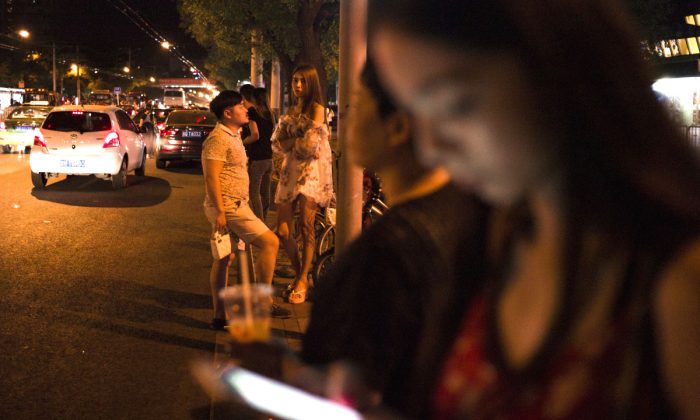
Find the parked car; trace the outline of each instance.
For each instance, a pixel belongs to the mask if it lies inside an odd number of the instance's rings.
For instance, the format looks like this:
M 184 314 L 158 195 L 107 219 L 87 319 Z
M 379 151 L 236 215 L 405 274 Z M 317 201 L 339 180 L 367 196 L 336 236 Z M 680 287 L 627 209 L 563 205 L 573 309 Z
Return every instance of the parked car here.
M 90 93 L 86 101 L 86 104 L 105 105 L 117 105 L 117 100 L 116 96 L 109 90 L 95 90 Z
M 133 170 L 137 176 L 145 176 L 146 147 L 139 129 L 124 111 L 114 106 L 85 105 L 83 106 L 61 106 L 53 109 L 35 134 L 30 161 L 31 177 L 34 187 L 41 189 L 45 187 L 49 177 L 56 177 L 60 174 L 75 175 L 94 175 L 99 178 L 110 179 L 114 188 L 119 189 L 127 186 L 127 173 Z
M 10 112 L 5 120 L 0 123 L 0 144 L 4 153 L 10 153 L 16 150 L 24 150 L 25 153 L 30 153 L 33 142 L 35 129 L 40 126 L 53 107 L 51 106 L 27 105 L 22 105 Z
M 216 116 L 211 111 L 197 110 L 173 110 L 168 116 L 160 133 L 160 143 L 156 158 L 156 167 L 161 169 L 166 167 L 166 162 L 174 160 L 201 160 L 202 145 L 205 139 L 215 126 L 217 122 Z

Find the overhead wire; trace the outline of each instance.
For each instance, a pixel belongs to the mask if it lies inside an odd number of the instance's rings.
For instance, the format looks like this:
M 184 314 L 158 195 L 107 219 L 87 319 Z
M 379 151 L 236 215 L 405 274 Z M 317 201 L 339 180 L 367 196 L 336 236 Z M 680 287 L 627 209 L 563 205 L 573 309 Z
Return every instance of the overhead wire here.
M 135 10 L 123 0 L 108 0 L 110 4 L 131 21 L 136 26 L 142 31 L 156 42 L 161 45 L 165 42 L 169 42 L 166 38 L 159 33 L 139 12 Z M 208 80 L 202 71 L 190 60 L 179 51 L 173 43 L 168 50 L 175 55 L 177 59 L 190 68 L 203 79 L 205 83 L 209 84 Z

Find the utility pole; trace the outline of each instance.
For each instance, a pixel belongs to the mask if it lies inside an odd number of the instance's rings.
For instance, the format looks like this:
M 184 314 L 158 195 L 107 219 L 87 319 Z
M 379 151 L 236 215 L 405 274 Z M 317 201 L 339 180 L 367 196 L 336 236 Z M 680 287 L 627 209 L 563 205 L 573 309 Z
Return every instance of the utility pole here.
M 80 104 L 81 100 L 80 87 L 80 69 L 79 50 L 79 46 L 76 46 L 76 61 L 77 67 L 76 72 L 77 76 L 76 81 L 77 86 L 76 91 L 76 104 Z
M 257 40 L 257 33 L 254 29 L 251 34 L 251 39 L 253 47 L 251 47 L 251 60 L 250 81 L 254 86 L 259 87 L 263 87 L 264 82 L 262 72 L 263 64 L 263 60 L 261 55 L 255 47 Z
M 366 32 L 367 0 L 341 0 L 340 4 L 339 61 L 339 71 L 338 142 L 340 153 L 338 181 L 338 192 L 336 238 L 336 252 L 340 251 L 361 232 L 362 192 L 362 169 L 352 164 L 348 157 L 347 139 L 349 135 L 349 131 L 346 118 L 350 105 L 350 98 L 357 82 L 361 67 L 366 59 Z

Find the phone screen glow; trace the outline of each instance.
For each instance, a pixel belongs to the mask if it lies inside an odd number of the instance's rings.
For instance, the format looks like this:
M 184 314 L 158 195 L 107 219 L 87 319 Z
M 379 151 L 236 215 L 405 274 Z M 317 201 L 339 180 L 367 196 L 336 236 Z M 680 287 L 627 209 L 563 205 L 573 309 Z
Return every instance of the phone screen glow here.
M 359 413 L 352 409 L 325 399 L 321 398 L 280 382 L 272 380 L 263 376 L 241 368 L 235 368 L 225 374 L 224 378 L 240 397 L 252 407 L 265 412 L 288 419 L 310 420 L 317 419 L 357 420 L 362 418 Z

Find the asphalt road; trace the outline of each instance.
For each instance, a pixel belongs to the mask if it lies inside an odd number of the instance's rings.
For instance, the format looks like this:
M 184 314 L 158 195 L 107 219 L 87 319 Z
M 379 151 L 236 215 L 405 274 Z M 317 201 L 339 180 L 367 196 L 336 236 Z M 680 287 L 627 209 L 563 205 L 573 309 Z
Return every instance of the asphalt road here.
M 32 189 L 27 155 L 0 155 L 0 419 L 58 418 L 73 419 L 119 418 L 124 419 L 209 419 L 209 399 L 190 374 L 192 360 L 213 358 L 217 334 L 207 328 L 211 315 L 207 278 L 211 259 L 208 247 L 208 224 L 201 209 L 204 190 L 200 166 L 184 164 L 157 171 L 152 158 L 147 161 L 146 178 L 129 176 L 130 187 L 114 192 L 109 182 L 91 177 L 51 178 L 45 191 Z

